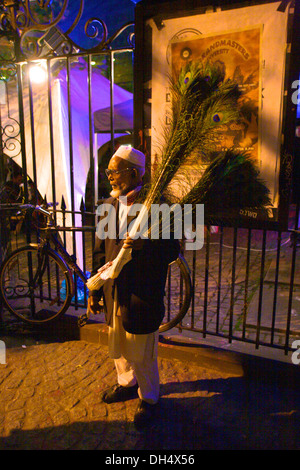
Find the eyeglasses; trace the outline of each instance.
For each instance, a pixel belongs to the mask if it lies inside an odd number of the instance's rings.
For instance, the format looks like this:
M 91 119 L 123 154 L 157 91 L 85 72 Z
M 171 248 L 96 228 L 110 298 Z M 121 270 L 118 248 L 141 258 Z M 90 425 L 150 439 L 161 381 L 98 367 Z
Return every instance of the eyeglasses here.
M 127 169 L 119 170 L 115 170 L 105 169 L 106 176 L 109 177 L 111 175 L 118 175 L 122 173 L 123 172 L 130 170 L 132 170 L 132 168 L 125 168 Z

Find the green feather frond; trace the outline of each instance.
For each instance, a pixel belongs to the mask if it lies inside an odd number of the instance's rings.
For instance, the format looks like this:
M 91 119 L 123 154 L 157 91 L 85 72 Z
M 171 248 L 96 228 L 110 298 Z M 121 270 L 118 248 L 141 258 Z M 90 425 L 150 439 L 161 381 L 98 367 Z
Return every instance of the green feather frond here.
M 178 81 L 171 84 L 173 106 L 172 111 L 172 120 L 169 131 L 165 133 L 166 142 L 162 154 L 162 160 L 155 173 L 153 179 L 154 188 L 157 188 L 157 183 L 161 187 L 168 185 L 179 169 L 193 153 L 197 149 L 196 155 L 207 155 L 214 150 L 218 141 L 218 136 L 221 126 L 239 118 L 237 102 L 240 96 L 240 92 L 236 83 L 229 80 L 224 81 L 224 74 L 218 66 L 213 66 L 208 63 L 204 64 L 197 62 L 189 64 L 181 70 Z
M 224 80 L 224 74 L 220 67 L 213 66 L 208 62 L 204 63 L 199 61 L 191 62 L 181 69 L 178 79 L 174 80 L 171 77 L 170 82 L 171 88 L 174 96 L 177 95 L 182 97 L 185 99 L 192 95 L 197 95 L 198 99 L 205 95 L 219 86 Z
M 225 209 L 235 209 L 248 208 L 257 209 L 272 205 L 269 195 L 269 191 L 265 184 L 258 176 L 259 173 L 251 157 L 245 152 L 241 153 L 231 149 L 219 155 L 207 168 L 198 182 L 193 188 L 181 201 L 182 204 L 204 204 L 206 213 L 210 214 L 216 211 L 220 212 Z
M 183 103 L 186 109 L 190 109 L 202 103 L 207 97 L 220 90 L 223 85 L 224 89 L 230 89 L 235 82 L 229 79 L 225 80 L 224 74 L 220 67 L 216 65 L 212 65 L 208 62 L 204 64 L 201 62 L 193 62 L 182 68 L 177 81 L 170 79 L 170 86 L 173 99 L 173 104 L 176 103 L 176 106 Z
M 217 66 L 197 62 L 188 65 L 182 69 L 177 82 L 171 83 L 172 103 L 172 124 L 170 130 L 170 136 L 184 128 L 188 131 L 197 134 L 202 127 L 211 129 L 238 117 L 237 102 L 240 96 L 240 92 L 236 83 L 229 80 L 224 81 L 224 75 L 221 69 Z M 187 76 L 189 81 L 185 84 L 186 78 Z
M 228 80 L 220 85 L 221 86 L 204 99 L 197 113 L 197 117 L 203 120 L 208 119 L 210 120 L 210 124 L 219 125 L 224 122 L 229 122 L 239 117 L 238 100 L 241 94 L 236 84 Z M 219 120 L 214 120 L 215 117 L 219 117 Z M 223 114 L 220 116 L 215 116 L 219 114 Z

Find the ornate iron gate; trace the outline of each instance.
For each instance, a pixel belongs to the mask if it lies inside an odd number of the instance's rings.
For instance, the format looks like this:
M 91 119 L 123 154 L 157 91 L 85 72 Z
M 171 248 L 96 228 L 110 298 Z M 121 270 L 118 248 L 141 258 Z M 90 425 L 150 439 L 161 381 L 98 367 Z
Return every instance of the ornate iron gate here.
M 1 20 L 1 136 L 2 144 L 0 170 L 1 186 L 9 179 L 11 185 L 19 185 L 20 181 L 16 181 L 16 175 L 22 174 L 22 193 L 16 200 L 39 202 L 46 201 L 53 205 L 54 216 L 59 222 L 73 226 L 82 224 L 82 210 L 94 212 L 98 199 L 107 195 L 107 184 L 103 176 L 108 157 L 120 143 L 131 143 L 133 131 L 133 23 L 125 24 L 109 38 L 106 25 L 103 20 L 92 17 L 85 22 L 82 44 L 89 43 L 84 47 L 71 39 L 73 32 L 80 21 L 84 7 L 84 0 L 80 1 L 75 19 L 63 33 L 60 26 L 69 2 L 65 0 L 61 2 L 1 2 L 0 10 Z M 69 248 L 84 261 L 77 244 L 82 243 L 73 236 Z M 6 189 L 2 193 L 2 203 L 8 197 Z M 6 248 L 2 246 L 2 257 Z M 6 238 L 3 232 L 2 241 Z

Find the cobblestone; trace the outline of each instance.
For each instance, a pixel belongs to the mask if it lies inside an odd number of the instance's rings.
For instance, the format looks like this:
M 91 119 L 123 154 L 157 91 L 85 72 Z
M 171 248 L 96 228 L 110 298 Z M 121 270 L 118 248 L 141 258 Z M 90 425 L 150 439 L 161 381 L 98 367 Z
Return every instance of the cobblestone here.
M 276 385 L 263 381 L 260 376 L 249 378 L 242 375 L 211 369 L 191 362 L 159 357 L 159 364 L 161 383 L 161 395 L 153 424 L 142 432 L 136 430 L 133 421 L 138 399 L 108 405 L 102 402 L 100 397 L 101 391 L 115 382 L 114 364 L 107 356 L 107 347 L 80 340 L 34 345 L 23 348 L 8 348 L 6 364 L 0 364 L 0 449 L 84 450 L 186 450 L 193 451 L 207 449 L 299 449 L 300 393 L 295 384 Z

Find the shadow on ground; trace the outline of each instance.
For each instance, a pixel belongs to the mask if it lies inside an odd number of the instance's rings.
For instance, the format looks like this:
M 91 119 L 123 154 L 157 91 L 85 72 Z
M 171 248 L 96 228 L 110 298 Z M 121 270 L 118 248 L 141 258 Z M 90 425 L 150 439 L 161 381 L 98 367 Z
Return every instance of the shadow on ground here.
M 6 437 L 0 438 L 0 449 L 49 449 L 90 450 L 94 449 L 105 450 L 217 450 L 262 449 L 298 449 L 300 433 L 299 393 L 288 388 L 277 388 L 272 385 L 250 382 L 242 377 L 231 377 L 227 379 L 200 380 L 181 382 L 170 382 L 161 385 L 161 399 L 157 408 L 153 424 L 143 432 L 138 432 L 134 427 L 132 420 L 122 420 L 114 419 L 114 413 L 110 414 L 110 419 L 84 420 L 65 425 L 44 427 L 37 429 L 15 429 Z M 137 403 L 136 398 L 125 405 L 130 407 L 133 416 Z

